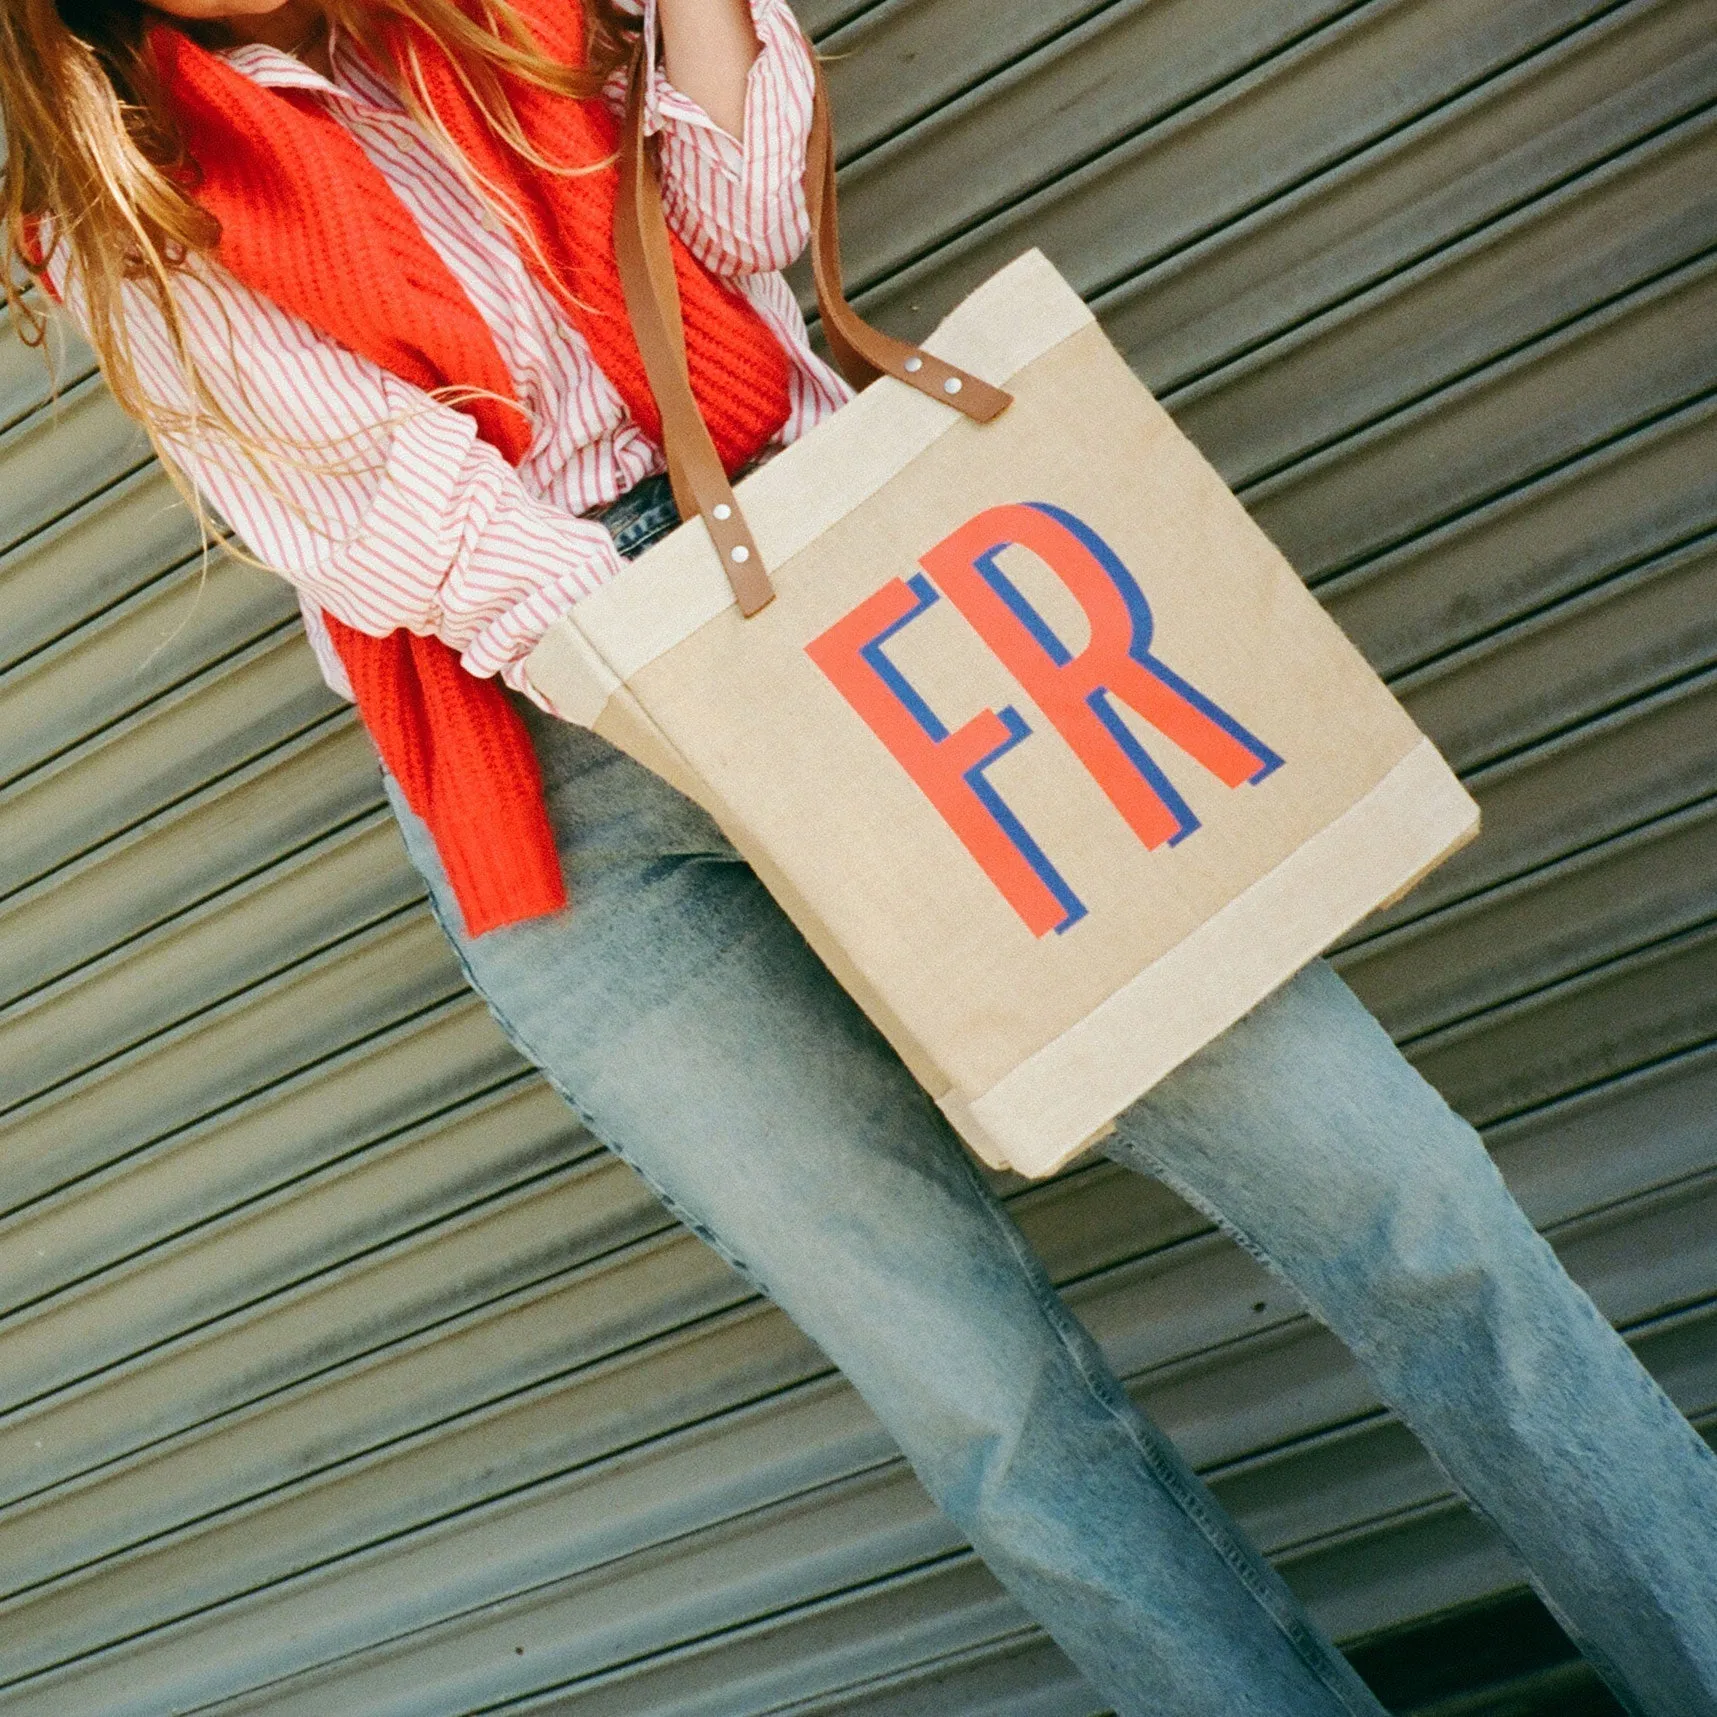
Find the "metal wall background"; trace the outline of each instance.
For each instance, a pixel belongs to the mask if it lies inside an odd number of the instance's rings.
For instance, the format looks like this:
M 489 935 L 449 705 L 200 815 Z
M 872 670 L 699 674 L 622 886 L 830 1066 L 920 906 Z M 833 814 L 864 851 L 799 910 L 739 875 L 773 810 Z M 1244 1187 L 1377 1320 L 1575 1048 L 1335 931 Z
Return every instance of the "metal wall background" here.
M 958 1543 L 823 1358 L 660 1210 L 523 1069 L 461 986 L 386 822 L 366 741 L 316 678 L 283 586 L 230 560 L 201 569 L 189 518 L 75 352 L 53 406 L 37 359 L 5 341 L 0 366 L 0 1702 L 18 1716 L 567 1714 L 959 1711 L 1085 1717 L 1096 1703 Z M 848 276 L 882 322 L 916 331 L 1024 245 L 1042 245 L 1473 786 L 1488 819 L 1484 839 L 1342 951 L 1341 968 L 1492 1145 L 1526 1207 L 1687 1411 L 1717 1423 L 1717 14 L 1710 0 L 1148 0 L 806 0 L 835 84 L 844 145 Z M 1349 1639 L 1518 1585 L 1520 1577 L 1346 1360 L 1246 1258 L 1157 1188 L 1099 1165 L 1014 1195 L 1014 1209 L 1122 1371 L 1336 1634 Z

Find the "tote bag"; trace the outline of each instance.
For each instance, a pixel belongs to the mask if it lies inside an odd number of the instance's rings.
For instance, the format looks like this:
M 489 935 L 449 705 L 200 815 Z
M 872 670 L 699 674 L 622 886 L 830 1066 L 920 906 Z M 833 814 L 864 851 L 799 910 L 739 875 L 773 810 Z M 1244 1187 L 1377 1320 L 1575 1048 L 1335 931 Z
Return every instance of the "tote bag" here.
M 616 238 L 628 304 L 659 404 L 682 525 L 548 631 L 526 672 L 561 717 L 592 728 L 704 804 L 980 1158 L 1033 1177 L 1051 1173 L 1104 1133 L 1113 1117 L 1379 905 L 1395 898 L 1478 830 L 1478 810 L 1434 748 L 1116 351 L 1079 297 L 1040 253 L 1030 251 L 978 288 L 918 347 L 866 327 L 841 297 L 827 101 L 820 90 L 806 179 L 822 325 L 834 356 L 863 392 L 830 419 L 730 488 L 691 397 L 662 217 L 633 99 Z

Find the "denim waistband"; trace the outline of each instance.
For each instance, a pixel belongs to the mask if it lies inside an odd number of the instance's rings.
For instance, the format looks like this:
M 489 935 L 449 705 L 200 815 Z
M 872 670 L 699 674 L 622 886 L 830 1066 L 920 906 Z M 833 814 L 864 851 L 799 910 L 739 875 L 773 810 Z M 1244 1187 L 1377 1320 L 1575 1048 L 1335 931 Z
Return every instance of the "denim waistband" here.
M 664 474 L 645 478 L 608 505 L 586 515 L 609 530 L 622 557 L 634 559 L 680 522 L 668 478 Z

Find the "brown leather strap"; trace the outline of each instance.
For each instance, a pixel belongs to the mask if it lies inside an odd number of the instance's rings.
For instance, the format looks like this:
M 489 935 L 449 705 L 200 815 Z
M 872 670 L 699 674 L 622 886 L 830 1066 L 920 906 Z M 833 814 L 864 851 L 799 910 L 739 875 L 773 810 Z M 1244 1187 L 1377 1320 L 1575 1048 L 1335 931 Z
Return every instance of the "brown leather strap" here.
M 860 388 L 885 372 L 979 422 L 988 422 L 1010 405 L 1013 396 L 909 343 L 886 334 L 862 320 L 844 295 L 837 212 L 836 166 L 830 110 L 823 71 L 812 50 L 817 90 L 803 184 L 811 226 L 811 257 L 821 323 L 832 354 L 847 381 Z
M 676 505 L 683 519 L 702 516 L 721 559 L 742 614 L 750 616 L 773 600 L 774 590 L 699 409 L 689 377 L 677 285 L 659 188 L 644 146 L 644 80 L 641 62 L 634 62 L 620 161 L 620 189 L 615 228 L 616 257 L 624 298 L 663 427 L 663 438 Z
M 633 60 L 620 153 L 620 193 L 615 225 L 616 258 L 623 294 L 650 385 L 662 418 L 664 447 L 676 505 L 683 519 L 701 514 L 721 558 L 742 614 L 751 616 L 773 599 L 774 590 L 697 405 L 689 376 L 678 292 L 660 191 L 645 140 L 643 44 Z M 804 189 L 810 220 L 812 265 L 822 326 L 839 369 L 854 386 L 862 387 L 886 373 L 980 422 L 990 421 L 1012 402 L 1010 394 L 862 321 L 842 290 L 836 198 L 836 166 L 826 84 L 813 49 L 816 86 L 813 121 L 807 149 Z

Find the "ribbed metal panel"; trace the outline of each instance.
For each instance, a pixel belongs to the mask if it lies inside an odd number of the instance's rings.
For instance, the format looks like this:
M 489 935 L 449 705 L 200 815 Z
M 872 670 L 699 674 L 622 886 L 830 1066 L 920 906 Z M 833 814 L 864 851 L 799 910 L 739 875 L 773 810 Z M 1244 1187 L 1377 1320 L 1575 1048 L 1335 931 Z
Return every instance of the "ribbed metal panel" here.
M 0 1696 L 18 1717 L 544 1713 L 974 1712 L 1087 1717 L 1097 1703 L 932 1510 L 863 1406 L 802 1337 L 666 1216 L 521 1065 L 463 986 L 402 860 L 363 735 L 318 682 L 283 586 L 230 556 L 201 557 L 192 521 L 74 349 L 52 401 L 39 360 L 6 341 L 0 354 Z M 1717 1424 L 1717 111 L 1717 47 L 1708 0 L 1264 0 L 806 1 L 829 61 L 844 141 L 848 270 L 873 315 L 916 331 L 1027 243 L 1043 246 L 1462 772 L 1485 806 L 1485 838 L 1341 949 L 1341 968 L 1489 1142 L 1533 1217 L 1689 1413 Z M 1353 1639 L 1519 1585 L 1519 1574 L 1325 1333 L 1168 1193 L 1101 1163 L 1012 1195 L 1019 1218 L 1124 1374 L 1338 1636 Z

